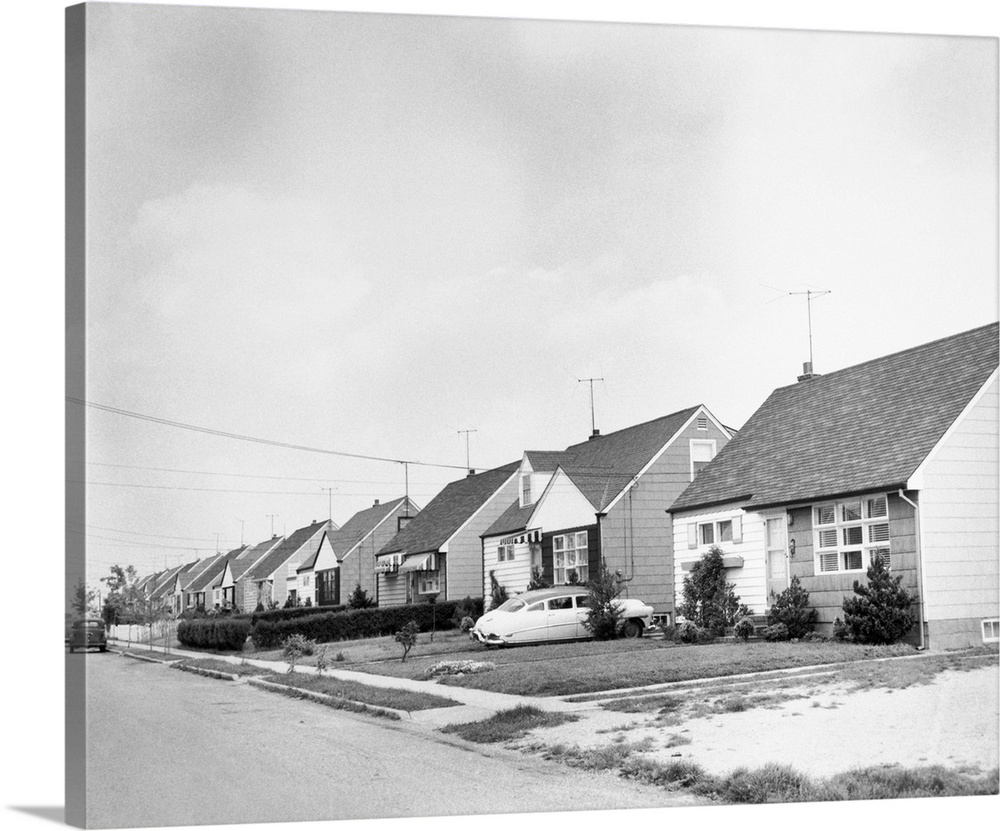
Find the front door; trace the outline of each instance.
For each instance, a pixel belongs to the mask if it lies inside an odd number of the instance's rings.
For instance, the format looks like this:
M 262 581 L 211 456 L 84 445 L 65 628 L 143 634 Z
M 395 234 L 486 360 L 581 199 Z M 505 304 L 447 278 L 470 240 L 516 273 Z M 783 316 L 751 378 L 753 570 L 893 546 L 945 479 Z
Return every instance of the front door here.
M 785 515 L 767 518 L 765 531 L 767 568 L 767 602 L 769 607 L 774 596 L 785 590 L 788 586 L 788 574 L 786 536 L 786 529 L 787 521 Z

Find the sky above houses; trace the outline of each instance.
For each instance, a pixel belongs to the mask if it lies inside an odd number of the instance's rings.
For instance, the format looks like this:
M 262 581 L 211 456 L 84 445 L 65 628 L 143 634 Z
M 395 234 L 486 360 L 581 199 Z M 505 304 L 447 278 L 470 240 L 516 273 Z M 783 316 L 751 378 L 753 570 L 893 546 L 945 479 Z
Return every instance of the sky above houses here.
M 524 449 L 560 449 L 590 434 L 592 377 L 597 427 L 606 433 L 703 402 L 725 424 L 740 427 L 775 387 L 794 382 L 809 354 L 807 306 L 803 291 L 831 292 L 811 302 L 815 371 L 830 371 L 990 322 L 997 318 L 997 50 L 991 39 L 97 4 L 91 7 L 88 46 L 88 401 L 186 424 L 317 448 L 450 466 L 369 461 L 244 442 L 88 408 L 88 516 L 69 531 L 86 539 L 91 577 L 122 561 L 148 571 L 293 530 L 329 514 L 341 525 L 358 510 L 408 492 L 420 506 L 465 470 L 467 430 L 474 469 L 516 461 Z

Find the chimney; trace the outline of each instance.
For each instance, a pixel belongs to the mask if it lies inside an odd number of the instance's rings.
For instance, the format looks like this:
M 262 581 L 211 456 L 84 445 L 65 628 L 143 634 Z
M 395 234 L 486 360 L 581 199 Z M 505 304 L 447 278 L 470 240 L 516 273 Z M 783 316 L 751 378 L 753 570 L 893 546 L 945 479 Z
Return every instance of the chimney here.
M 379 499 L 375 499 L 374 502 L 373 507 L 375 507 L 379 506 L 380 502 L 380 500 Z
M 588 440 L 593 440 L 600 437 L 600 430 L 596 428 L 594 428 L 592 433 L 588 438 Z
M 476 475 L 476 470 L 471 468 L 470 467 L 467 474 L 467 478 Z
M 803 362 L 803 374 L 797 377 L 798 382 L 806 381 L 818 376 L 818 373 L 813 373 L 813 366 L 811 361 Z

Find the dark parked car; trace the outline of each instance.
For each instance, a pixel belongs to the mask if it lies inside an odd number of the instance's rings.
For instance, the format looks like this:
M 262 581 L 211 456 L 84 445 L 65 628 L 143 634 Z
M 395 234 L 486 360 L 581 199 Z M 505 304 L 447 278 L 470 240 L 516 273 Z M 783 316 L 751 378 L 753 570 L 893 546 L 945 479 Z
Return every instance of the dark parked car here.
M 68 646 L 71 653 L 78 649 L 87 649 L 95 647 L 99 648 L 100 652 L 105 652 L 107 647 L 107 640 L 104 621 L 97 618 L 89 618 L 75 621 L 72 626 L 68 641 Z

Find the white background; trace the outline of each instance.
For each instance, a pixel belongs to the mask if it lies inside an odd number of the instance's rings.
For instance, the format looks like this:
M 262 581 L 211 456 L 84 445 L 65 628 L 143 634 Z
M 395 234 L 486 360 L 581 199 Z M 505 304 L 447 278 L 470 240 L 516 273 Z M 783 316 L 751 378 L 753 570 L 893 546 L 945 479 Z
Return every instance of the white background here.
M 63 566 L 63 334 L 63 2 L 38 0 L 9 5 L 3 30 L 4 144 L 5 175 L 4 228 L 3 402 L 5 453 L 2 508 L 5 514 L 4 629 L 3 822 L 5 828 L 44 828 L 50 821 L 17 809 L 63 805 L 63 652 L 61 631 Z M 211 5 L 461 14 L 495 16 L 762 26 L 840 30 L 983 35 L 996 36 L 1000 28 L 996 13 L 980 2 L 916 3 L 854 2 L 799 4 L 784 2 L 549 2 L 421 2 L 269 2 L 215 3 Z M 614 817 L 591 813 L 587 826 L 608 821 L 642 828 L 693 823 L 753 828 L 795 821 L 819 828 L 843 827 L 848 823 L 918 822 L 920 827 L 970 822 L 996 816 L 996 798 L 870 804 L 616 812 Z M 510 826 L 504 817 L 415 821 L 390 820 L 347 824 L 371 829 L 402 827 L 491 830 Z M 561 822 L 557 816 L 525 816 L 527 828 Z

